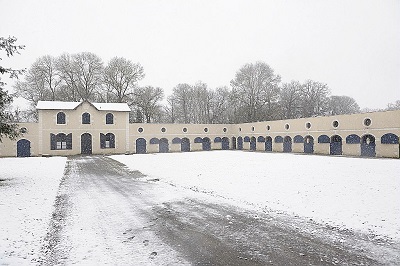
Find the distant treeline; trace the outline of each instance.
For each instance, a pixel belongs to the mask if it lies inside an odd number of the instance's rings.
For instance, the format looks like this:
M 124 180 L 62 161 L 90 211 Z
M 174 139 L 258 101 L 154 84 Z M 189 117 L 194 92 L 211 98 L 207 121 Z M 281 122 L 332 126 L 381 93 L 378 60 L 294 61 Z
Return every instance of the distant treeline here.
M 127 102 L 131 109 L 130 122 L 181 123 L 236 123 L 295 118 L 329 115 L 348 114 L 360 112 L 360 108 L 353 98 L 346 96 L 331 96 L 327 84 L 309 79 L 302 83 L 298 81 L 292 81 L 288 83 L 282 83 L 281 79 L 267 63 L 259 62 L 246 64 L 237 71 L 235 76 L 230 82 L 230 87 L 209 88 L 206 83 L 200 82 L 193 84 L 177 84 L 173 89 L 173 93 L 167 96 L 164 104 L 164 92 L 162 88 L 150 86 L 141 87 L 137 83 L 145 77 L 144 69 L 140 64 L 121 57 L 114 57 L 105 65 L 100 57 L 90 52 L 83 52 L 76 54 L 63 54 L 58 57 L 48 56 L 43 56 L 37 59 L 25 73 L 24 78 L 14 84 L 15 96 L 20 96 L 28 100 L 31 104 L 31 109 L 27 111 L 16 110 L 14 114 L 15 120 L 20 122 L 37 120 L 35 106 L 39 100 L 74 101 L 88 100 L 95 102 Z M 391 106 L 395 109 L 400 107 L 400 100 Z

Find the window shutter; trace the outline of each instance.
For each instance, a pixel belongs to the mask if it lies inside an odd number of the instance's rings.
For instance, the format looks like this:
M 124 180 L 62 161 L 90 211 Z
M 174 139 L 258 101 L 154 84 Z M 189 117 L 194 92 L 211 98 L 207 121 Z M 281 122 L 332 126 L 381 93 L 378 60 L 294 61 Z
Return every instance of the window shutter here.
M 66 138 L 66 149 L 72 149 L 72 133 L 71 133 L 67 135 Z
M 110 134 L 110 148 L 115 148 L 115 135 L 111 133 Z
M 50 146 L 51 150 L 56 150 L 56 135 L 51 133 L 50 136 L 50 143 L 51 141 Z
M 105 138 L 106 138 L 104 134 L 100 133 L 100 148 L 103 149 L 105 148 Z

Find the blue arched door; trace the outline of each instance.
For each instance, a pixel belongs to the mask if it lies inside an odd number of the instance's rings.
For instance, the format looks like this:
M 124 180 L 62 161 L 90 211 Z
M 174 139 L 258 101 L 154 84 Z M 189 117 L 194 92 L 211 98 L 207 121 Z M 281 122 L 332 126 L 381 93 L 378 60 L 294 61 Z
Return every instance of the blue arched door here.
M 92 135 L 88 133 L 85 133 L 81 135 L 81 154 L 87 154 L 85 155 L 92 154 Z
M 286 136 L 284 139 L 283 144 L 283 152 L 291 152 L 292 150 L 292 140 L 290 136 Z
M 272 151 L 272 138 L 269 136 L 265 138 L 265 151 Z
M 361 156 L 368 157 L 375 157 L 376 155 L 375 147 L 376 147 L 375 141 L 375 137 L 369 134 L 363 136 L 361 142 Z
M 136 140 L 136 153 L 139 154 L 145 154 L 146 152 L 146 140 L 144 138 L 140 138 Z
M 236 137 L 232 137 L 232 149 L 235 150 L 236 150 Z
M 331 137 L 330 142 L 330 154 L 333 155 L 341 155 L 342 153 L 342 139 L 339 135 L 335 135 Z
M 255 137 L 251 137 L 250 140 L 250 150 L 255 151 L 256 149 L 256 138 Z
M 181 151 L 184 152 L 189 152 L 190 150 L 190 140 L 187 138 L 182 138 L 181 145 Z
M 229 148 L 229 139 L 227 137 L 223 137 L 222 140 L 222 150 L 228 150 Z
M 17 142 L 17 157 L 30 157 L 30 141 L 25 139 L 22 139 Z
M 169 152 L 169 146 L 168 139 L 164 138 L 161 138 L 159 141 L 159 152 L 161 153 L 165 153 Z
M 237 148 L 238 150 L 242 150 L 243 148 L 243 138 L 242 137 L 238 137 L 237 140 Z
M 314 140 L 312 136 L 306 136 L 304 139 L 304 153 L 310 153 L 310 154 L 314 152 L 314 147 L 313 149 L 314 144 Z
M 206 138 L 203 138 L 202 144 L 202 148 L 204 151 L 208 151 L 211 150 L 211 142 L 209 138 L 205 137 Z

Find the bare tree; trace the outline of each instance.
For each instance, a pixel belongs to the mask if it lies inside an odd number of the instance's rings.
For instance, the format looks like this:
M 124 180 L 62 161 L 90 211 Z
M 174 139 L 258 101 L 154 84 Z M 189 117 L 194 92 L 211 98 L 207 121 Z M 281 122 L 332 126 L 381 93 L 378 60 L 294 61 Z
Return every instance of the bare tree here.
M 191 121 L 191 116 L 190 112 L 192 107 L 192 88 L 189 84 L 183 83 L 185 84 L 179 84 L 175 87 L 173 88 L 173 92 L 172 97 L 174 105 L 174 111 L 176 122 L 183 123 L 190 123 Z
M 244 115 L 246 122 L 252 122 L 262 120 L 272 119 L 274 116 L 274 110 L 277 104 L 279 88 L 278 85 L 281 79 L 279 75 L 275 75 L 273 70 L 270 66 L 263 62 L 257 62 L 254 64 L 250 63 L 243 66 L 235 75 L 235 79 L 231 81 L 232 91 L 235 98 L 237 98 L 240 103 L 240 110 L 245 113 Z
M 155 88 L 151 86 L 144 87 L 139 87 L 134 89 L 134 93 L 132 105 L 136 108 L 145 119 L 146 122 L 149 123 L 156 119 L 156 115 L 160 113 L 161 106 L 160 103 L 164 97 L 164 93 L 162 88 L 157 87 Z
M 360 112 L 360 108 L 354 98 L 347 96 L 331 96 L 329 99 L 329 107 L 328 112 L 330 115 L 351 114 L 358 113 Z
M 280 119 L 288 119 L 297 118 L 301 117 L 300 107 L 301 105 L 302 91 L 300 82 L 296 81 L 292 81 L 289 83 L 285 83 L 283 84 L 279 94 L 279 103 L 281 115 Z
M 65 53 L 58 57 L 56 63 L 56 67 L 59 73 L 61 80 L 62 80 L 60 94 L 60 98 L 69 101 L 80 101 L 80 96 L 78 90 L 78 86 L 77 82 L 78 78 L 78 73 L 74 68 L 73 57 L 69 54 Z
M 323 83 L 310 80 L 307 80 L 302 86 L 302 117 L 311 117 L 316 116 L 325 115 L 328 109 L 329 101 L 328 94 L 329 96 L 330 91 L 327 85 Z
M 104 83 L 106 87 L 106 91 L 107 101 L 126 102 L 133 93 L 133 89 L 137 86 L 137 82 L 143 79 L 145 75 L 143 67 L 138 63 L 133 63 L 127 59 L 118 57 L 113 57 L 105 68 L 104 73 Z M 109 101 L 108 93 L 112 95 Z
M 400 110 L 400 100 L 397 100 L 393 103 L 389 103 L 387 106 L 386 110 Z

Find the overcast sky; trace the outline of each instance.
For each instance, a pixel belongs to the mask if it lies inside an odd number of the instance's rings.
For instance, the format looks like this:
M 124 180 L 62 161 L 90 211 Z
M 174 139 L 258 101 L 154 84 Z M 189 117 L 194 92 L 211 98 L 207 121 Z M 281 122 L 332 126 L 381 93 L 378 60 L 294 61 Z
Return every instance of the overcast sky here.
M 355 98 L 361 107 L 384 108 L 388 103 L 400 99 L 400 0 L 346 1 L 295 0 L 291 1 L 214 1 L 167 0 L 159 1 L 101 1 L 97 0 L 63 1 L 38 1 L 0 0 L 0 36 L 17 36 L 19 44 L 25 44 L 26 48 L 20 55 L 3 60 L 2 64 L 12 67 L 28 67 L 39 57 L 47 54 L 57 56 L 64 52 L 73 53 L 88 51 L 98 55 L 107 63 L 113 56 L 119 56 L 144 65 L 146 76 L 139 84 L 162 87 L 168 96 L 178 83 L 193 84 L 200 80 L 212 87 L 228 86 L 241 66 L 258 61 L 267 62 L 285 82 L 296 80 L 303 82 L 308 79 L 327 83 L 333 95 L 347 95 Z

